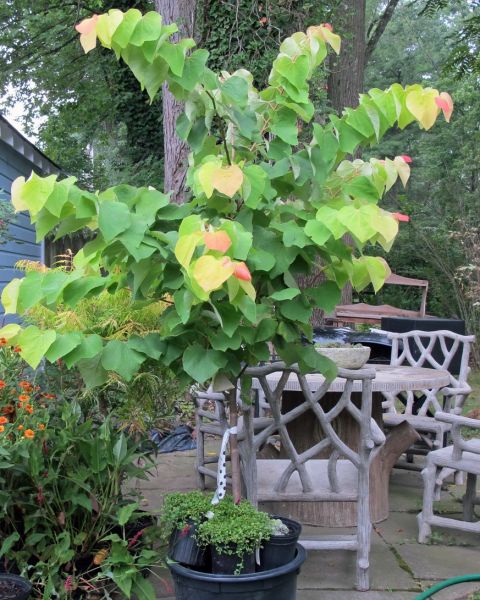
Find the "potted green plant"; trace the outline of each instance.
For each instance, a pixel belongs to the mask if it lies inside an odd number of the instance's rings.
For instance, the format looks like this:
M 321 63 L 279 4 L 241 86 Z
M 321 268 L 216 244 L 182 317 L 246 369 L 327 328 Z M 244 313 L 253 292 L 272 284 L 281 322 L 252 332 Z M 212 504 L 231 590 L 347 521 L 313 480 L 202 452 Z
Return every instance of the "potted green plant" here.
M 198 491 L 183 493 L 172 493 L 165 496 L 162 512 L 161 524 L 165 534 L 169 539 L 169 557 L 173 560 L 188 566 L 200 568 L 206 567 L 209 558 L 206 548 L 198 545 L 197 536 L 199 525 L 206 519 L 206 515 L 210 509 L 211 496 L 206 495 Z
M 147 360 L 155 360 L 172 369 L 184 384 L 213 382 L 214 389 L 228 393 L 233 503 L 239 503 L 241 495 L 236 392 L 244 367 L 269 359 L 271 347 L 286 364 L 297 363 L 302 371 L 322 371 L 329 379 L 336 375 L 336 366 L 301 339 L 312 340 L 311 316 L 315 308 L 331 311 L 340 300 L 341 290 L 349 280 L 358 291 L 370 284 L 378 292 L 390 272 L 385 260 L 364 253 L 365 246 L 378 244 L 389 250 L 404 216 L 384 210 L 378 204 L 398 179 L 406 186 L 410 173 L 411 158 L 405 155 L 365 160 L 348 158 L 378 141 L 391 128 L 417 122 L 425 129 L 432 127 L 441 111 L 448 122 L 454 106 L 448 93 L 416 85 L 393 84 L 385 91 L 374 89 L 360 96 L 358 106 L 309 125 L 315 115 L 308 88 L 313 74 L 331 49 L 340 52 L 340 39 L 329 24 L 310 27 L 306 33 L 297 32 L 282 43 L 266 88 L 258 91 L 248 70 L 217 74 L 206 66 L 208 54 L 190 39 L 173 40 L 176 25 L 165 25 L 159 13 L 111 10 L 107 14 L 90 16 L 77 26 L 85 52 L 93 50 L 98 41 L 128 65 L 153 102 L 165 83 L 186 108 L 177 121 L 177 134 L 191 146 L 185 192 L 188 201 L 181 205 L 169 203 L 169 196 L 149 187 L 117 186 L 95 193 L 80 189 L 73 178 L 41 177 L 19 178 L 12 184 L 12 201 L 17 211 L 29 211 L 39 240 L 52 230 L 60 237 L 87 226 L 95 236 L 73 259 L 74 269 L 68 272 L 36 272 L 12 281 L 1 294 L 5 312 L 23 314 L 34 304 L 74 306 L 83 298 L 128 287 L 137 301 L 169 303 L 154 333 L 110 339 L 83 329 L 61 333 L 50 327 L 7 325 L 0 333 L 22 348 L 22 356 L 35 368 L 44 357 L 51 362 L 61 358 L 80 368 L 91 387 L 104 385 L 113 371 L 129 382 Z M 261 589 L 270 577 L 271 590 L 284 586 L 294 598 L 295 575 L 306 554 L 299 547 L 295 558 L 289 565 L 261 573 L 225 577 L 224 585 L 242 587 L 245 577 L 251 578 L 246 598 L 251 597 L 253 579 Z M 204 585 L 210 575 L 179 566 L 193 597 L 199 597 L 194 585 Z M 317 287 L 304 287 L 299 282 L 316 271 L 320 263 L 326 280 Z
M 281 516 L 273 516 L 270 521 L 271 531 L 271 536 L 262 543 L 260 551 L 260 570 L 267 570 L 279 567 L 289 563 L 295 558 L 295 552 L 298 540 L 302 529 L 300 523 L 291 519 Z

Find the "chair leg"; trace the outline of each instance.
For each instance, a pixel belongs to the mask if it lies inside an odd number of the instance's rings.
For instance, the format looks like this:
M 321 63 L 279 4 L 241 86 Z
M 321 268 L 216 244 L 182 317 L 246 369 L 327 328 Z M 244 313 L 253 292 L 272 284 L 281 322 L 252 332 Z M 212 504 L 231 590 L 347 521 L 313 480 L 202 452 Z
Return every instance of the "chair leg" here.
M 431 534 L 430 518 L 433 516 L 433 505 L 436 482 L 436 474 L 437 470 L 434 465 L 429 465 L 422 471 L 422 475 L 424 482 L 423 502 L 422 511 L 417 517 L 419 531 L 418 536 L 418 543 L 426 543 Z
M 471 473 L 467 473 L 467 479 L 466 492 L 463 499 L 463 513 L 464 521 L 470 522 L 474 521 L 474 508 L 476 496 L 476 488 L 477 476 Z
M 196 458 L 197 487 L 201 490 L 205 490 L 206 488 L 205 475 L 198 470 L 201 465 L 203 467 L 205 463 L 204 444 L 204 433 L 200 431 L 200 429 L 197 425 L 197 430 L 196 441 L 197 445 Z
M 357 540 L 356 577 L 356 588 L 360 591 L 365 591 L 369 590 L 369 559 L 371 540 L 371 533 L 372 527 L 370 518 L 369 483 L 368 470 L 366 475 L 359 478 L 357 522 Z

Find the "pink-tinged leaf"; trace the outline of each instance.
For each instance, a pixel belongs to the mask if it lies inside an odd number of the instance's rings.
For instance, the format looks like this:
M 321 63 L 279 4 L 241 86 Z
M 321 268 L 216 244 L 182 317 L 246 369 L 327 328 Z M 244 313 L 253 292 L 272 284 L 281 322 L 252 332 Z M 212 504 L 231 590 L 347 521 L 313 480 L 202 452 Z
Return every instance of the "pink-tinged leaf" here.
M 327 29 L 331 32 L 333 32 L 333 28 L 331 24 L 329 23 L 324 23 L 322 24 L 321 25 L 321 26 Z
M 97 38 L 96 27 L 99 16 L 94 14 L 91 18 L 85 19 L 74 27 L 80 34 L 80 42 L 85 53 L 87 53 L 92 50 L 96 47 L 96 42 Z
M 75 24 L 75 29 L 81 34 L 88 34 L 95 30 L 96 24 L 100 15 L 95 14 L 91 17 L 83 20 L 76 25 Z
M 400 159 L 401 158 L 407 163 L 412 163 L 413 161 L 411 157 L 407 155 L 400 155 Z
M 410 217 L 409 216 L 398 212 L 393 212 L 392 215 L 397 221 L 402 222 L 408 222 L 410 221 Z
M 447 122 L 450 122 L 451 115 L 453 111 L 453 101 L 450 95 L 446 92 L 441 92 L 439 96 L 435 98 L 436 105 L 441 109 Z
M 222 231 L 215 232 L 204 232 L 204 243 L 208 250 L 212 250 L 217 251 L 224 253 L 230 248 L 232 242 L 230 238 L 226 232 Z
M 233 274 L 237 279 L 245 281 L 251 281 L 252 278 L 250 272 L 248 268 L 244 262 L 237 262 L 239 263 L 234 263 L 234 270 Z
M 395 167 L 404 187 L 406 187 L 408 180 L 410 176 L 410 168 L 407 162 L 400 156 L 396 156 L 393 162 Z

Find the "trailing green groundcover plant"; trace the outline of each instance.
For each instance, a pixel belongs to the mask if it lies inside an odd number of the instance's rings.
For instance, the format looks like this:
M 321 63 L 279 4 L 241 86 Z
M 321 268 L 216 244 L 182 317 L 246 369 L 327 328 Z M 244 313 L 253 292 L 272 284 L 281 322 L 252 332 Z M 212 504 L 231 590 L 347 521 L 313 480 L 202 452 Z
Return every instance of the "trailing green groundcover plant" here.
M 246 499 L 237 504 L 233 502 L 231 497 L 227 496 L 215 506 L 211 507 L 211 512 L 206 516 L 210 517 L 199 524 L 196 531 L 196 537 L 200 546 L 212 546 L 218 553 L 238 557 L 235 573 L 240 573 L 245 555 L 251 554 L 272 536 L 272 521 L 268 514 L 254 508 Z
M 85 20 L 77 26 L 86 53 L 98 43 L 113 50 L 129 67 L 153 101 L 165 81 L 176 98 L 185 102 L 185 111 L 177 121 L 177 132 L 191 147 L 186 184 L 191 199 L 184 205 L 169 204 L 169 196 L 149 187 L 120 185 L 93 194 L 76 187 L 74 177 L 59 181 L 56 176 L 19 178 L 12 185 L 12 201 L 17 211 L 27 210 L 36 226 L 38 241 L 55 228 L 57 239 L 87 226 L 97 236 L 75 255 L 73 272 L 28 273 L 25 278 L 12 280 L 1 296 L 6 313 L 23 313 L 38 303 L 53 309 L 59 304 L 73 307 L 84 298 L 129 287 L 135 300 L 168 301 L 158 332 L 112 341 L 90 332 L 59 333 L 54 329 L 8 325 L 0 333 L 22 347 L 22 355 L 34 367 L 44 357 L 80 367 L 90 387 L 104 384 L 111 370 L 129 381 L 148 358 L 163 363 L 188 382 L 204 382 L 213 378 L 217 389 L 228 388 L 244 367 L 269 358 L 269 341 L 282 359 L 305 370 L 321 370 L 331 377 L 335 371 L 331 362 L 299 339 L 312 337 L 310 318 L 315 307 L 330 311 L 339 302 L 341 289 L 349 280 L 358 291 L 370 284 L 378 291 L 390 271 L 383 259 L 362 254 L 367 243 L 390 248 L 397 233 L 399 216 L 378 207 L 385 193 L 400 179 L 405 186 L 409 176 L 409 156 L 364 160 L 348 158 L 378 141 L 393 126 L 403 128 L 416 120 L 424 130 L 432 127 L 441 109 L 448 121 L 453 108 L 450 96 L 435 89 L 394 84 L 385 91 L 374 89 L 361 96 L 358 108 L 346 108 L 341 117 L 330 115 L 323 126 L 314 122 L 310 142 L 299 144 L 299 131 L 312 120 L 314 111 L 309 95 L 309 81 L 326 56 L 328 47 L 339 53 L 341 40 L 327 23 L 295 34 L 282 43 L 265 89 L 255 90 L 248 70 L 216 74 L 207 68 L 208 51 L 195 49 L 193 39 L 170 40 L 177 27 L 163 24 L 161 15 L 131 9 L 124 13 L 116 9 Z M 298 278 L 321 268 L 327 280 L 316 288 L 299 289 Z M 343 240 L 346 233 L 353 239 L 352 247 Z
M 168 536 L 175 530 L 183 530 L 193 524 L 195 526 L 201 523 L 205 518 L 206 513 L 212 510 L 211 500 L 213 495 L 209 494 L 207 495 L 199 491 L 193 491 L 184 493 L 176 492 L 165 495 L 162 511 L 161 521 L 163 533 Z

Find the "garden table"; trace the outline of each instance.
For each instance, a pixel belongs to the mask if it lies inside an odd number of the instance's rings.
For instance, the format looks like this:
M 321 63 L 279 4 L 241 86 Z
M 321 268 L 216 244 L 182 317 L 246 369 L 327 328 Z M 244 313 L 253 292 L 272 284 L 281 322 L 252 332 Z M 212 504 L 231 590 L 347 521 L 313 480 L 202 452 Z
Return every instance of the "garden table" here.
M 379 522 L 387 518 L 389 510 L 388 491 L 390 473 L 398 459 L 419 437 L 416 431 L 405 421 L 390 431 L 383 446 L 375 453 L 370 470 L 370 507 L 372 523 Z M 406 366 L 394 367 L 387 365 L 365 365 L 374 370 L 376 375 L 372 382 L 373 399 L 372 406 L 372 418 L 382 427 L 382 392 L 398 393 L 403 391 L 439 388 L 449 385 L 450 377 L 448 371 Z M 264 508 L 283 512 L 305 523 L 328 526 L 350 526 L 356 523 L 356 509 L 353 503 L 346 502 L 335 508 L 326 506 L 324 511 L 321 503 L 293 501 L 267 504 Z M 303 452 L 320 440 L 323 434 L 317 420 L 311 411 L 306 411 L 286 426 L 297 453 Z M 358 445 L 358 424 L 347 411 L 342 411 L 335 420 L 334 425 L 335 431 L 350 448 L 356 449 Z M 303 403 L 303 397 L 297 377 L 292 373 L 285 384 L 282 399 L 282 412 L 286 412 Z M 335 405 L 344 387 L 345 379 L 336 378 L 331 383 L 327 393 L 321 400 L 323 410 L 328 410 Z M 326 380 L 321 374 L 307 374 L 306 380 L 311 391 L 316 392 Z M 268 385 L 273 388 L 280 381 L 281 373 L 274 372 L 267 376 Z M 355 393 L 361 391 L 361 381 L 354 382 L 352 400 L 356 403 L 360 402 L 361 396 Z M 259 389 L 259 381 L 253 380 L 253 389 Z M 327 458 L 329 454 L 319 453 L 315 458 Z M 279 458 L 285 458 L 281 448 Z

